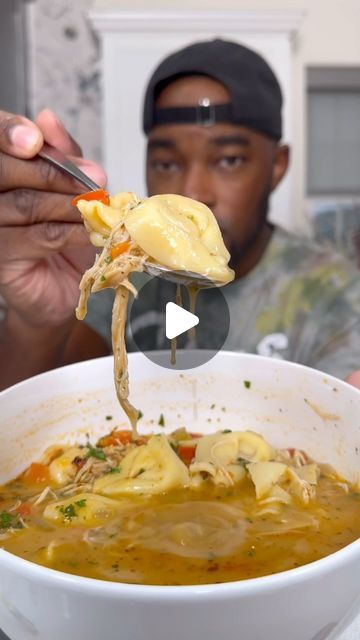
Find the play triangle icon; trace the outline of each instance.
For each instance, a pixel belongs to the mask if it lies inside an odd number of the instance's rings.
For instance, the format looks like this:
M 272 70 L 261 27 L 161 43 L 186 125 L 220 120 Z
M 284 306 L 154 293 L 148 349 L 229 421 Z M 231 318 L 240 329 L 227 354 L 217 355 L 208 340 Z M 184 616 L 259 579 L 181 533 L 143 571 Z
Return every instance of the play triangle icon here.
M 195 326 L 199 324 L 199 318 L 195 315 L 172 302 L 166 303 L 166 337 L 169 339 L 173 339 L 187 331 Z

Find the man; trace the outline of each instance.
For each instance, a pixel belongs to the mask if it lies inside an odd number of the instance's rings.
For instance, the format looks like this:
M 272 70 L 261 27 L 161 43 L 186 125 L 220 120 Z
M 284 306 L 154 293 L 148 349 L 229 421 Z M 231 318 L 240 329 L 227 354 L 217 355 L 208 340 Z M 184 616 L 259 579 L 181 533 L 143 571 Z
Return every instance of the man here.
M 357 275 L 343 260 L 272 227 L 267 220 L 268 198 L 286 172 L 289 152 L 281 142 L 281 91 L 272 71 L 260 56 L 242 46 L 217 40 L 193 45 L 167 58 L 154 73 L 147 90 L 144 109 L 144 129 L 148 136 L 147 177 L 149 193 L 179 193 L 202 201 L 215 212 L 231 255 L 237 280 L 224 290 L 230 308 L 231 324 L 226 347 L 276 355 L 314 366 L 344 377 L 360 366 L 360 286 Z M 88 259 L 89 248 L 77 214 L 71 207 L 69 195 L 82 190 L 39 159 L 32 161 L 44 138 L 70 155 L 79 156 L 79 150 L 52 113 L 42 112 L 36 126 L 24 120 L 3 116 L 0 143 L 2 151 L 2 193 L 0 197 L 0 291 L 9 308 L 0 330 L 0 354 L 7 367 L 2 373 L 2 386 L 59 364 L 103 354 L 108 349 L 98 334 L 73 319 L 79 277 Z M 108 318 L 108 297 L 95 297 L 88 321 L 99 332 L 99 313 Z M 99 182 L 105 183 L 98 169 L 79 160 L 83 169 Z

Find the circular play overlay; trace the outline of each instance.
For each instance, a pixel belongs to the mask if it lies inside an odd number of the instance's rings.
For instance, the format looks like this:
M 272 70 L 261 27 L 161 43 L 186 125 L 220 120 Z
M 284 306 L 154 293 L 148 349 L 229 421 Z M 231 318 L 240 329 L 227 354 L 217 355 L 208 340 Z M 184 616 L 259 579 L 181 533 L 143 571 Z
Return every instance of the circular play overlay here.
M 220 287 L 201 289 L 198 293 L 194 307 L 186 287 L 181 287 L 181 300 L 177 294 L 177 288 L 175 284 L 156 277 L 150 278 L 138 290 L 138 295 L 131 303 L 127 333 L 128 348 L 142 351 L 146 357 L 156 364 L 174 370 L 185 370 L 200 366 L 212 359 L 223 346 L 228 335 L 230 322 L 229 308 Z M 170 338 L 176 334 L 176 358 L 174 361 L 174 352 Z

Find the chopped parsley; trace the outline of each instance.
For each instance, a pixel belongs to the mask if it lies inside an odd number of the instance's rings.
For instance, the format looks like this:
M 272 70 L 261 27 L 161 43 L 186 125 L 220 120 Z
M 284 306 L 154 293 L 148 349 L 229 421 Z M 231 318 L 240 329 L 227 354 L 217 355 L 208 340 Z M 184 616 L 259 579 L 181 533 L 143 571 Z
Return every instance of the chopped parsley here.
M 80 508 L 82 508 L 86 506 L 86 499 L 81 499 L 77 501 L 75 501 L 75 505 Z
M 90 447 L 88 451 L 85 456 L 85 459 L 89 459 L 87 458 L 93 457 L 100 460 L 106 460 L 106 456 L 104 451 L 100 448 L 96 447 Z
M 63 514 L 64 518 L 64 520 L 71 522 L 73 518 L 77 516 L 77 511 L 76 507 L 80 508 L 84 508 L 86 505 L 86 499 L 81 499 L 79 500 L 69 504 L 65 507 L 66 506 L 59 507 L 59 512 Z
M 11 528 L 14 529 L 18 529 L 23 528 L 21 523 L 18 518 L 18 516 L 8 512 L 4 511 L 0 513 L 0 531 L 6 530 Z
M 120 473 L 121 469 L 121 467 L 114 467 L 110 469 L 107 473 L 108 474 L 113 474 Z
M 100 279 L 100 281 L 104 282 L 105 280 L 106 282 L 106 278 L 103 274 Z
M 138 412 L 138 419 L 141 419 L 143 416 L 144 415 L 142 411 L 140 409 Z
M 251 387 L 251 381 L 247 380 L 244 380 L 244 385 L 246 389 L 250 389 Z
M 112 262 L 112 260 L 111 256 L 107 256 L 104 260 L 105 263 L 108 264 Z
M 108 414 L 105 418 L 107 421 L 108 419 L 108 421 L 113 419 L 113 416 L 109 415 Z
M 161 412 L 158 422 L 158 425 L 164 427 L 165 425 L 165 421 L 164 416 Z
M 62 513 L 64 517 L 65 520 L 70 521 L 77 515 L 75 507 L 75 505 L 71 503 L 65 507 L 63 506 L 59 508 L 60 513 Z
M 230 429 L 226 429 L 221 432 L 225 434 L 227 433 L 231 433 L 233 431 Z

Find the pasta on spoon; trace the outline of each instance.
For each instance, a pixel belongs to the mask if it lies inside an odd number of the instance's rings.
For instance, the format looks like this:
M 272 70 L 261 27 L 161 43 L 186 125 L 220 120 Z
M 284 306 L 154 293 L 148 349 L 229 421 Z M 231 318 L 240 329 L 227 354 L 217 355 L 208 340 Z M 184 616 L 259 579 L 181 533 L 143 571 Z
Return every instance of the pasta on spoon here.
M 190 271 L 222 285 L 234 280 L 234 273 L 228 266 L 230 255 L 225 246 L 215 217 L 206 205 L 183 196 L 167 194 L 140 199 L 133 192 L 122 192 L 111 198 L 104 190 L 79 196 L 74 201 L 82 216 L 92 244 L 103 249 L 96 257 L 93 266 L 85 272 L 80 284 L 80 298 L 76 313 L 78 319 L 84 319 L 87 312 L 87 302 L 91 293 L 107 288 L 115 289 L 112 323 L 112 340 L 114 359 L 115 387 L 120 404 L 129 418 L 135 435 L 138 412 L 129 401 L 129 391 L 125 331 L 129 293 L 138 293 L 129 279 L 130 273 L 143 271 L 146 262 L 178 271 Z

